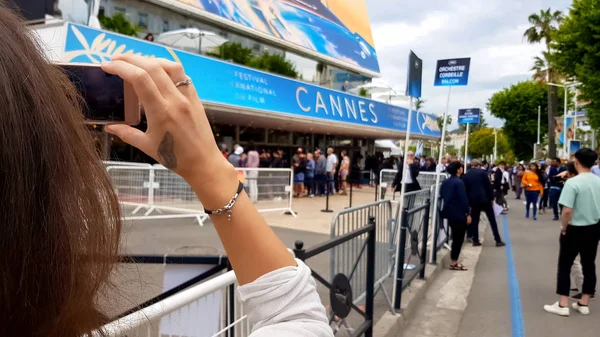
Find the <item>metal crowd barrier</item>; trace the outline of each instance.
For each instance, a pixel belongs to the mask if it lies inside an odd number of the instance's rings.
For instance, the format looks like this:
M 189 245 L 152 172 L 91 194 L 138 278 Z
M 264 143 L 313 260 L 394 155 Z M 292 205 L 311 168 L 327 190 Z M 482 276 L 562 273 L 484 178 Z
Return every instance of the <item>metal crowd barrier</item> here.
M 397 170 L 393 169 L 382 169 L 379 174 L 379 180 L 376 187 L 377 191 L 377 200 L 391 200 L 395 197 L 395 193 L 391 190 L 392 188 L 392 184 L 394 180 Z
M 372 203 L 346 209 L 335 214 L 332 220 L 330 231 L 330 238 L 334 239 L 359 228 L 365 224 L 370 216 L 374 218 L 378 224 L 376 235 L 375 288 L 375 294 L 381 290 L 391 309 L 393 309 L 392 299 L 383 286 L 385 281 L 393 275 L 395 266 L 395 257 L 397 246 L 396 240 L 400 224 L 401 211 L 399 203 L 393 203 L 389 200 L 383 200 Z M 357 273 L 362 273 L 367 269 L 363 262 L 355 266 L 350 263 L 361 253 L 359 250 L 360 242 L 353 241 L 333 248 L 330 253 L 330 272 L 332 277 L 338 273 L 349 273 L 355 268 Z M 411 209 L 420 207 L 426 204 L 430 197 L 430 189 L 424 189 L 419 191 L 410 192 L 405 194 L 405 206 Z M 355 295 L 355 304 L 361 303 L 368 290 L 360 277 L 350 281 Z M 411 213 L 404 221 L 408 223 L 410 228 L 414 224 L 423 222 L 423 212 Z
M 292 210 L 293 192 L 293 172 L 291 169 L 275 168 L 260 168 L 256 169 L 248 168 L 239 168 L 237 169 L 244 177 L 244 187 L 251 200 L 260 212 L 269 212 L 274 211 L 289 212 L 292 216 L 296 217 L 296 213 Z
M 160 336 L 169 337 L 180 336 L 213 337 L 221 336 L 234 337 L 246 337 L 250 335 L 251 331 L 243 306 L 234 287 L 237 285 L 236 277 L 233 271 L 217 274 L 227 268 L 227 257 L 164 256 L 135 256 L 125 258 L 123 262 L 130 263 L 150 263 L 181 267 L 185 265 L 205 265 L 210 262 L 213 266 L 203 273 L 119 316 L 119 318 L 107 324 L 93 334 L 94 337 L 149 337 Z M 177 268 L 176 273 L 182 270 Z
M 377 193 L 378 197 L 378 200 L 395 200 L 396 192 L 391 190 L 392 186 L 397 170 L 393 169 L 385 169 L 380 171 L 379 180 L 377 187 L 378 191 Z M 421 171 L 417 177 L 417 181 L 419 182 L 421 189 L 428 189 L 435 184 L 437 175 L 440 175 L 440 185 L 447 177 L 447 173 L 441 173 Z
M 346 272 L 340 272 L 334 275 L 328 280 L 313 269 L 312 276 L 330 291 L 330 308 L 329 319 L 330 325 L 333 325 L 334 333 L 338 331 L 340 325 L 346 328 L 349 336 L 356 337 L 361 336 L 372 337 L 374 322 L 374 308 L 376 265 L 376 247 L 378 246 L 377 237 L 378 232 L 375 217 L 371 216 L 368 220 L 359 227 L 330 240 L 305 250 L 303 241 L 296 241 L 294 252 L 296 257 L 304 261 L 315 256 L 336 248 L 340 246 L 349 244 L 356 247 L 358 254 L 353 256 L 349 263 L 353 267 Z M 364 308 L 358 307 L 354 298 L 356 293 L 354 286 L 356 279 L 364 279 L 360 283 L 365 285 Z M 363 319 L 356 329 L 351 328 L 345 320 L 353 310 Z
M 120 165 L 106 167 L 121 204 L 126 207 L 124 220 L 144 220 L 194 217 L 201 226 L 204 220 L 208 217 L 194 191 L 185 180 L 175 173 L 161 165 L 145 166 Z M 280 211 L 289 213 L 296 216 L 292 209 L 293 190 L 292 185 L 292 169 L 256 169 L 238 168 L 239 176 L 243 181 L 246 191 L 260 212 Z M 141 210 L 145 211 L 138 214 Z
M 400 241 L 398 243 L 398 254 L 396 269 L 396 277 L 394 289 L 394 303 L 393 307 L 395 311 L 399 311 L 401 307 L 402 291 L 409 286 L 412 280 L 418 276 L 421 278 L 425 278 L 425 267 L 427 262 L 429 221 L 430 209 L 430 199 L 427 199 L 423 205 L 417 206 L 411 209 L 405 207 L 401 213 Z
M 376 247 L 375 276 L 375 293 L 381 290 L 389 301 L 389 297 L 382 285 L 385 280 L 391 275 L 393 267 L 392 255 L 394 246 L 392 233 L 395 220 L 392 213 L 392 206 L 390 200 L 384 200 L 346 209 L 335 214 L 332 219 L 330 230 L 330 239 L 335 239 L 363 227 L 372 217 L 378 225 L 375 233 Z M 363 275 L 368 267 L 363 259 L 356 265 L 352 264 L 361 253 L 360 248 L 363 243 L 358 240 L 353 240 L 331 248 L 330 256 L 330 274 L 332 278 L 339 273 L 350 274 L 354 270 L 359 275 Z M 354 304 L 362 302 L 368 290 L 364 282 L 364 278 L 358 277 L 351 279 L 351 284 L 354 294 Z
M 440 184 L 447 179 L 448 175 L 446 173 L 442 173 L 430 172 L 424 171 L 426 172 L 420 172 L 418 177 L 417 178 L 422 189 L 431 188 L 436 182 L 436 178 L 439 174 L 440 176 Z
M 119 161 L 102 161 L 102 162 L 105 167 L 112 166 L 126 166 L 145 167 L 150 167 L 153 165 L 146 163 L 131 162 Z

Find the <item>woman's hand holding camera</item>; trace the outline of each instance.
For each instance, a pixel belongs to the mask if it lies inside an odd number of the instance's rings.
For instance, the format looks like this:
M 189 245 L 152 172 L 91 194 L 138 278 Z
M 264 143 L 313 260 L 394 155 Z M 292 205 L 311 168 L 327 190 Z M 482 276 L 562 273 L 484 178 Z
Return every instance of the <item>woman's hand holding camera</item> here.
M 205 207 L 213 209 L 221 207 L 228 202 L 238 185 L 234 169 L 222 156 L 215 142 L 213 134 L 203 106 L 192 83 L 179 83 L 188 79 L 181 65 L 164 59 L 152 59 L 132 54 L 115 56 L 112 61 L 101 66 L 106 73 L 117 75 L 132 84 L 145 111 L 148 127 L 146 133 L 127 125 L 108 125 L 105 130 L 114 134 L 124 141 L 138 148 L 155 159 L 166 167 L 181 175 L 195 190 Z

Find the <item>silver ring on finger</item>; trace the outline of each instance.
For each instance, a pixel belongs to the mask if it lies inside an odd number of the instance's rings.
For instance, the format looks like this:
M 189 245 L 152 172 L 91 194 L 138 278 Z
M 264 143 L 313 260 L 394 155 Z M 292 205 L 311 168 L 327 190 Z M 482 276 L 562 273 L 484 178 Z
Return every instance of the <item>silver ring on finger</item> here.
M 190 77 L 188 76 L 186 76 L 186 79 L 182 81 L 176 82 L 175 85 L 177 87 L 186 86 L 192 84 L 192 81 Z

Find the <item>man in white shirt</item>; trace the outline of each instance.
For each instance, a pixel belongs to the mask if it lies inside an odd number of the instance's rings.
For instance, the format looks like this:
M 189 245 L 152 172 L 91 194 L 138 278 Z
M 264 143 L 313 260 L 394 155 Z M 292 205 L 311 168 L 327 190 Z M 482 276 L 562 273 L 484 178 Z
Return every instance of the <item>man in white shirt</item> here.
M 333 148 L 328 148 L 327 151 L 328 156 L 327 157 L 326 172 L 327 170 L 327 178 L 329 181 L 328 187 L 329 185 L 328 192 L 330 194 L 334 194 L 335 185 L 334 181 L 336 169 L 337 168 L 338 160 L 334 152 Z
M 437 164 L 436 168 L 436 172 L 439 173 L 445 172 L 447 165 L 448 162 L 446 158 L 444 156 L 442 159 L 442 162 Z

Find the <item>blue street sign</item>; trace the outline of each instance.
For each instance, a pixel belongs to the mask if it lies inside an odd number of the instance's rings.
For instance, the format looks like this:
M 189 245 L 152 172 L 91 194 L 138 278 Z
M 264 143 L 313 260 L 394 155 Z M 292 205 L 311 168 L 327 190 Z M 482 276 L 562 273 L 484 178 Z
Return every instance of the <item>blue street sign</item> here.
M 438 60 L 437 63 L 434 84 L 434 86 L 465 86 L 468 84 L 468 80 L 470 64 L 470 58 L 460 58 L 456 59 Z
M 480 122 L 480 118 L 481 112 L 479 108 L 472 108 L 470 109 L 459 109 L 458 116 L 458 124 L 479 124 Z

